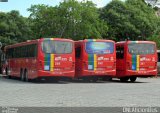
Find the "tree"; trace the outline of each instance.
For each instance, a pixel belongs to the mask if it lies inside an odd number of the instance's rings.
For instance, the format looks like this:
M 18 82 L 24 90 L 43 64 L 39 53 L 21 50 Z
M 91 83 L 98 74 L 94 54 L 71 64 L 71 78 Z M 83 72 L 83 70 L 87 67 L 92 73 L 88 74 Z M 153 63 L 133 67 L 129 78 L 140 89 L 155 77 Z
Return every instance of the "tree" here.
M 155 12 L 152 8 L 147 6 L 142 0 L 127 0 L 124 2 L 117 0 L 113 0 L 113 1 L 103 8 L 101 14 L 101 19 L 102 19 L 107 23 L 109 27 L 109 31 L 108 33 L 109 37 L 115 37 L 115 40 L 120 41 L 118 40 L 123 40 L 127 38 L 129 38 L 132 40 L 146 40 L 148 36 L 149 37 L 152 36 L 157 27 L 157 18 L 155 14 Z
M 91 1 L 87 1 L 79 2 L 75 0 L 63 0 L 65 1 L 61 2 L 59 6 L 52 7 L 52 6 L 39 5 L 35 5 L 28 9 L 31 13 L 30 18 L 31 22 L 33 22 L 32 27 L 33 30 L 36 34 L 36 36 L 40 35 L 45 37 L 46 36 L 52 37 L 50 36 L 58 37 L 71 38 L 75 40 L 86 38 L 94 37 L 95 38 L 102 38 L 103 35 L 105 35 L 108 29 L 106 23 L 99 19 L 98 9 L 95 6 Z
M 29 26 L 29 24 L 27 18 L 25 18 L 21 16 L 20 15 L 18 11 L 14 11 L 13 9 L 13 11 L 6 13 L 1 12 L 0 15 L 0 42 L 4 43 L 2 44 L 4 45 L 11 44 L 24 41 L 27 40 L 27 39 L 32 37 L 31 30 Z

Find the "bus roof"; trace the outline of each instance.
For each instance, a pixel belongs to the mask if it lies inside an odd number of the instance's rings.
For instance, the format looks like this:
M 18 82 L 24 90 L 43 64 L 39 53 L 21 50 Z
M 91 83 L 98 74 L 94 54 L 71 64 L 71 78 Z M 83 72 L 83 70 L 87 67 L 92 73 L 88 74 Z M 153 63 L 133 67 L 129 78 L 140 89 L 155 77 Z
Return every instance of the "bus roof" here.
M 41 40 L 47 39 L 45 40 L 50 40 L 52 38 L 39 38 L 41 39 L 29 40 L 25 41 L 27 42 L 22 42 L 10 45 L 8 45 L 4 48 L 8 48 L 15 47 L 25 45 L 37 43 Z M 73 42 L 74 41 L 70 39 L 58 38 L 54 38 L 54 40 L 58 40 L 71 41 Z
M 155 42 L 153 41 L 119 41 L 121 42 L 116 42 L 116 44 L 120 44 L 129 43 L 151 43 L 155 44 Z
M 112 40 L 100 39 L 86 39 L 82 40 L 74 41 L 76 42 L 82 42 L 85 41 L 83 42 L 90 41 L 105 41 L 114 42 L 116 42 Z

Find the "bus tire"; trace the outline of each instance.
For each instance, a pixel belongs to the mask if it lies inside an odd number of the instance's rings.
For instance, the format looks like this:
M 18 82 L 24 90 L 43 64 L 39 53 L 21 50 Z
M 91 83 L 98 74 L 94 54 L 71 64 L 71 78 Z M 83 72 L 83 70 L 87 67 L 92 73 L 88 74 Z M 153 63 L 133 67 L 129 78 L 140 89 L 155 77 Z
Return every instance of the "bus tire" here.
M 130 77 L 130 81 L 133 82 L 135 82 L 137 78 L 138 77 Z
M 8 73 L 8 68 L 5 69 L 7 77 L 5 78 L 11 79 L 11 77 Z
M 20 80 L 23 81 L 24 81 L 24 73 L 23 69 L 21 69 L 20 74 Z
M 102 80 L 105 81 L 112 81 L 112 77 L 106 76 L 107 77 L 103 77 Z
M 129 77 L 123 77 L 119 79 L 121 80 L 119 81 L 123 82 L 127 82 L 129 79 Z
M 92 80 L 92 82 L 97 82 L 98 81 L 98 77 L 93 77 Z
M 84 76 L 83 80 L 85 83 L 88 82 L 86 83 L 91 82 L 90 78 L 86 77 L 85 77 Z
M 24 73 L 25 82 L 28 82 L 29 81 L 28 76 L 28 71 L 26 69 Z

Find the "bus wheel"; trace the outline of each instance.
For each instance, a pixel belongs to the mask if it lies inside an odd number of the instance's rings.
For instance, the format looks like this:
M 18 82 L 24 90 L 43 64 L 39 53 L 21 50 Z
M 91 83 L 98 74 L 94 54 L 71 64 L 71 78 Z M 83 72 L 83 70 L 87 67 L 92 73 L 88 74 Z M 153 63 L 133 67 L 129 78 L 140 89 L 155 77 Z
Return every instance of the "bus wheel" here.
M 10 79 L 11 79 L 11 77 L 8 73 L 8 69 L 7 67 L 5 71 L 6 71 L 7 78 Z
M 20 80 L 23 81 L 24 81 L 24 73 L 23 69 L 21 69 L 20 74 Z
M 97 82 L 98 81 L 98 77 L 93 77 L 92 80 L 92 82 Z
M 135 82 L 137 78 L 138 77 L 130 77 L 130 81 L 133 82 Z
M 129 79 L 129 77 L 123 77 L 119 79 L 121 80 L 119 81 L 123 82 L 127 82 Z
M 103 77 L 102 80 L 105 81 L 112 81 L 112 77 L 106 76 L 107 77 Z
M 25 70 L 24 77 L 25 77 L 25 81 L 28 82 L 28 74 L 27 70 Z
M 85 82 L 90 82 L 90 78 L 86 77 L 84 77 L 83 80 Z

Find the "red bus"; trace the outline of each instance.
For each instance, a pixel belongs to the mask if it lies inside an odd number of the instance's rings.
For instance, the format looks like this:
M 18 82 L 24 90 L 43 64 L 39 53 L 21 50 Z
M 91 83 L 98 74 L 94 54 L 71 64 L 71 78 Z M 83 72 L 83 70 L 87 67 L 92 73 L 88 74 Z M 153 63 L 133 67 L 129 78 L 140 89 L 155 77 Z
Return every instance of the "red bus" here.
M 97 78 L 102 78 L 104 79 L 108 77 L 109 76 L 115 76 L 116 72 L 116 57 L 115 46 L 115 42 L 110 40 L 94 39 L 86 39 L 84 40 L 77 41 L 75 42 L 76 60 L 76 71 L 75 69 L 76 74 L 75 77 L 78 78 L 82 78 L 85 80 L 89 81 L 91 80 L 95 82 L 99 79 Z
M 73 48 L 74 48 L 74 41 L 70 40 L 71 39 L 51 38 L 42 38 L 40 39 L 27 41 L 27 42 L 18 43 L 13 45 L 6 46 L 5 48 L 5 52 L 7 57 L 6 61 L 6 65 L 3 71 L 3 74 L 5 74 L 9 76 L 20 77 L 22 81 L 27 81 L 30 79 L 42 78 L 47 79 L 47 78 L 51 79 L 62 77 L 66 77 L 73 78 L 75 74 L 75 52 Z
M 158 75 L 160 75 L 160 50 L 157 50 L 157 57 L 158 55 L 157 62 L 157 67 Z
M 120 79 L 120 80 L 124 82 L 124 81 L 128 81 L 130 79 L 131 83 L 132 82 L 136 81 L 136 78 L 139 77 L 149 77 L 156 76 L 157 74 L 157 53 L 156 46 L 155 42 L 149 41 L 123 41 L 121 42 L 117 42 L 116 45 L 116 58 L 117 56 L 116 63 L 116 68 L 117 72 L 116 77 Z

